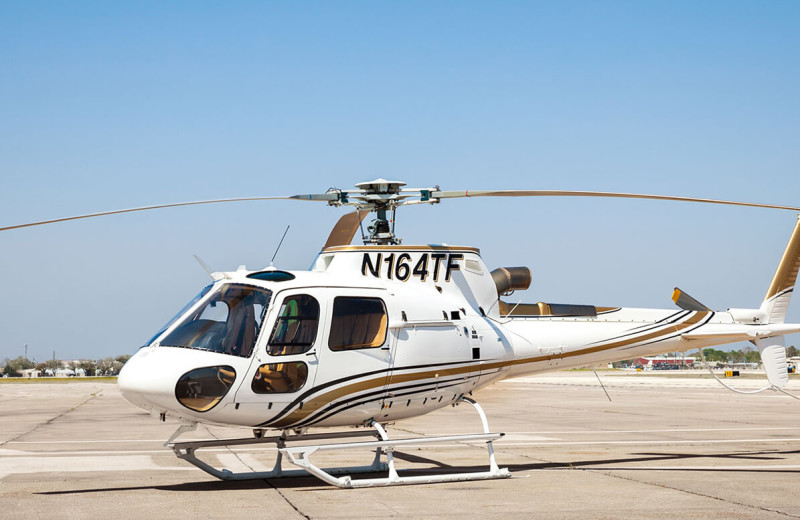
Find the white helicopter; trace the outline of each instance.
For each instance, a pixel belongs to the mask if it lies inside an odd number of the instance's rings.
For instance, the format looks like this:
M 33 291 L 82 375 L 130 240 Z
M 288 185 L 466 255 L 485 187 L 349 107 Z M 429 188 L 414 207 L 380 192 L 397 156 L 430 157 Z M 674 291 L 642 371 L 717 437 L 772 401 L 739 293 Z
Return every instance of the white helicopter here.
M 783 335 L 800 332 L 800 324 L 783 323 L 800 266 L 800 217 L 760 307 L 714 312 L 676 287 L 673 298 L 678 310 L 642 309 L 544 303 L 510 305 L 501 297 L 530 286 L 531 274 L 527 267 L 488 269 L 476 248 L 444 245 L 404 245 L 394 232 L 395 212 L 399 206 L 438 202 L 448 198 L 484 196 L 565 196 L 638 198 L 739 205 L 800 211 L 797 207 L 654 195 L 565 191 L 445 191 L 435 188 L 409 189 L 403 182 L 375 179 L 347 192 L 333 189 L 321 194 L 190 202 L 99 213 L 0 228 L 4 230 L 118 213 L 197 204 L 289 198 L 357 208 L 339 220 L 309 271 L 259 270 L 210 273 L 213 280 L 127 362 L 117 380 L 124 398 L 158 418 L 176 418 L 181 425 L 166 443 L 178 456 L 220 479 L 235 480 L 310 474 L 341 488 L 510 477 L 495 461 L 492 442 L 503 435 L 491 432 L 484 412 L 471 394 L 499 380 L 554 370 L 706 347 L 747 340 L 758 346 L 770 388 L 781 391 L 788 381 Z M 486 443 L 489 459 L 487 471 L 413 476 L 399 475 L 391 451 L 402 446 L 480 440 Z M 484 431 L 466 435 L 389 439 L 383 425 L 461 403 L 470 403 L 480 415 Z M 274 442 L 279 450 L 272 470 L 237 473 L 213 467 L 196 456 L 200 448 Z M 322 469 L 309 460 L 316 451 L 358 449 L 376 450 L 369 466 Z M 254 437 L 177 442 L 177 437 L 202 423 L 252 428 Z M 385 471 L 385 477 L 352 479 L 353 473 Z M 341 438 L 375 435 L 375 441 L 340 442 Z M 364 234 L 362 221 L 371 212 L 377 213 Z M 360 228 L 364 245 L 349 245 Z M 301 469 L 283 470 L 284 457 Z

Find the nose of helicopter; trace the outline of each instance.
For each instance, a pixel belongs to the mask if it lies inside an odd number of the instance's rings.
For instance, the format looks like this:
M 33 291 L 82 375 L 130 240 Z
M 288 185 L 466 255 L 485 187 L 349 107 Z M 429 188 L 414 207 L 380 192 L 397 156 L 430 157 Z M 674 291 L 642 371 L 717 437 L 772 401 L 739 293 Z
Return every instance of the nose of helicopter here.
M 117 383 L 124 398 L 134 405 L 149 411 L 155 407 L 168 408 L 174 408 L 174 393 L 175 383 L 179 374 L 175 374 L 174 365 L 168 362 L 161 353 L 150 347 L 144 347 L 129 359 L 120 372 Z

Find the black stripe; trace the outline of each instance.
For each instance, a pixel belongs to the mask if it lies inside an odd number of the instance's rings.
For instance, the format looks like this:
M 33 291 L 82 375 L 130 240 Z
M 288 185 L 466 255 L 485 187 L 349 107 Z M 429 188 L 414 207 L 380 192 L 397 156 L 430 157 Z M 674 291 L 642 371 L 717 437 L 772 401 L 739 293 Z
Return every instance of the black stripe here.
M 694 326 L 684 330 L 678 331 L 673 334 L 668 336 L 655 339 L 654 340 L 627 347 L 620 349 L 621 350 L 626 350 L 664 341 L 698 329 L 709 322 L 716 313 L 712 311 L 708 317 L 703 321 L 699 323 Z
M 374 399 L 364 401 L 364 403 L 387 398 L 386 394 L 393 391 L 383 386 L 381 389 L 355 396 L 350 394 L 335 402 L 329 403 L 293 426 L 301 426 L 305 425 L 311 421 L 318 422 L 315 418 L 322 414 L 331 412 L 336 408 L 347 405 L 354 399 L 363 399 L 366 397 L 381 396 Z M 429 381 L 427 382 L 419 383 L 396 387 L 396 389 L 402 390 L 415 388 L 434 387 L 438 385 L 436 381 Z M 447 387 L 454 386 L 465 379 L 460 375 L 458 378 L 445 380 L 444 383 L 453 383 L 447 385 Z M 466 378 L 480 377 L 477 373 L 475 376 L 469 376 Z M 440 387 L 442 382 L 438 383 Z M 350 407 L 344 408 L 349 409 Z
M 375 398 L 361 401 L 347 405 L 337 411 L 332 411 L 326 415 L 318 418 L 312 422 L 304 421 L 292 427 L 305 426 L 312 426 L 333 416 L 358 406 L 385 399 L 385 397 Z M 395 395 L 395 397 L 406 397 L 412 395 L 421 393 L 421 391 L 413 391 Z M 445 386 L 440 386 L 440 388 L 449 388 L 457 385 L 459 383 L 455 383 Z
M 382 369 L 345 377 L 325 383 L 319 385 L 313 386 L 294 400 L 274 416 L 267 421 L 255 427 L 260 427 L 265 425 L 269 422 L 274 422 L 290 412 L 297 406 L 311 396 L 327 388 L 354 380 L 360 379 L 380 374 L 388 374 L 391 372 L 396 372 L 448 366 L 456 366 L 468 364 L 475 364 L 476 370 L 480 367 L 476 361 L 471 360 L 467 361 L 420 365 L 401 367 L 389 367 Z
M 631 329 L 627 329 L 630 331 L 636 331 L 627 333 L 619 336 L 608 338 L 587 344 L 586 346 L 600 344 L 624 338 L 638 334 L 645 333 L 663 326 L 667 324 L 674 323 L 683 318 L 688 314 L 690 314 L 694 311 L 681 310 L 658 321 Z M 650 327 L 643 330 L 637 330 L 643 327 Z

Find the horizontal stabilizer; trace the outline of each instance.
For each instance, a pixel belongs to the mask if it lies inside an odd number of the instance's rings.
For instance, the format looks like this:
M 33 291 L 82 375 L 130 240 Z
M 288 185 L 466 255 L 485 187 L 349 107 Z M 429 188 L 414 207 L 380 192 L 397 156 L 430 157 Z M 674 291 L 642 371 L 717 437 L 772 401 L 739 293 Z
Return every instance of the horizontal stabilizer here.
M 677 287 L 675 287 L 673 292 L 672 299 L 679 308 L 692 311 L 711 311 L 711 309 L 707 307 L 692 297 L 687 293 L 684 292 Z
M 692 332 L 681 334 L 681 338 L 689 340 L 714 340 L 720 342 L 720 343 L 742 341 L 750 341 L 758 337 L 754 331 L 740 330 L 728 330 L 730 331 L 708 332 Z
M 714 340 L 723 343 L 741 341 L 750 341 L 782 336 L 787 334 L 791 334 L 800 332 L 800 324 L 773 324 L 769 326 L 739 327 L 723 324 L 716 325 L 712 324 L 695 331 L 685 333 L 680 335 L 683 339 L 692 340 Z

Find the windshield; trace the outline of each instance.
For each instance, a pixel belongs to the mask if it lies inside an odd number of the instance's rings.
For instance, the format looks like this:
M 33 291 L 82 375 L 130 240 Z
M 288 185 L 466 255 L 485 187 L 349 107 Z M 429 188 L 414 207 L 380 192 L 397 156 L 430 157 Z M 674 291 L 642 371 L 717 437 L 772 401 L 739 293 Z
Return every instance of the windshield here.
M 202 289 L 198 294 L 179 311 L 148 340 L 144 345 L 147 346 L 151 344 L 165 331 L 173 325 L 180 317 L 200 300 L 214 285 L 210 284 Z
M 201 306 L 182 320 L 177 327 L 160 342 L 162 346 L 180 347 L 219 352 L 248 358 L 252 352 L 267 310 L 271 295 L 270 291 L 246 285 L 229 284 L 220 286 Z

